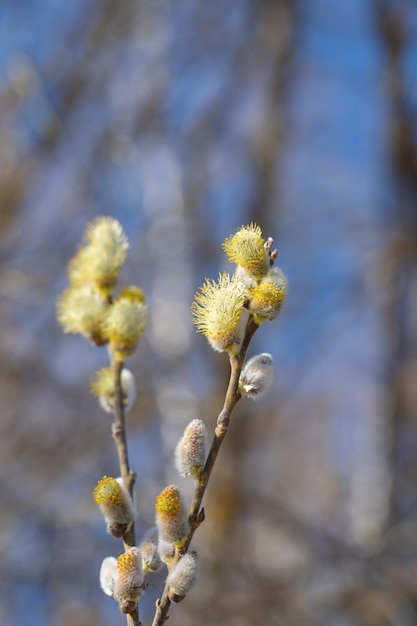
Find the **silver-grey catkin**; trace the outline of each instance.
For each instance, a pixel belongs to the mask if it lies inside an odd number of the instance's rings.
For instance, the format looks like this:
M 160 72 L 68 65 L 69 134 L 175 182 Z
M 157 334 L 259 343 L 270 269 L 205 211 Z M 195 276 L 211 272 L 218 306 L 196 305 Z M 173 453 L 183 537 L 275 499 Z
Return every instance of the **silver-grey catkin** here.
M 113 596 L 118 574 L 116 558 L 110 556 L 105 558 L 102 562 L 100 570 L 100 585 L 104 593 L 109 596 Z
M 158 532 L 156 527 L 151 527 L 141 540 L 139 546 L 139 550 L 141 554 L 142 562 L 142 569 L 144 574 L 158 571 L 163 565 L 158 549 Z
M 181 476 L 191 475 L 195 477 L 204 466 L 206 455 L 206 428 L 204 422 L 199 419 L 193 419 L 186 428 L 182 437 L 178 443 L 175 452 L 175 465 L 178 472 Z
M 274 380 L 274 365 L 272 355 L 266 353 L 262 353 L 251 358 L 243 367 L 239 380 L 239 390 L 242 395 L 256 399 L 260 398 L 271 386 Z
M 191 589 L 194 585 L 197 577 L 199 560 L 196 551 L 193 550 L 185 554 L 171 570 L 166 580 L 167 585 L 170 587 L 169 594 L 171 601 L 177 601 L 185 596 Z

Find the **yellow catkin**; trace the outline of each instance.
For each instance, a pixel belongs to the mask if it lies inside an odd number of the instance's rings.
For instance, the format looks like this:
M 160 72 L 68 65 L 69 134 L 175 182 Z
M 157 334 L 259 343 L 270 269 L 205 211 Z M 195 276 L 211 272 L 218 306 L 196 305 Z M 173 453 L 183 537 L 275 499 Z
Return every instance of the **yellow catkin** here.
M 93 492 L 93 496 L 94 500 L 98 505 L 103 504 L 117 504 L 122 502 L 123 498 L 121 487 L 115 479 L 111 477 L 104 476 L 98 483 Z
M 141 288 L 137 286 L 126 286 L 122 288 L 122 289 L 117 299 L 124 299 L 141 304 L 144 304 L 146 300 L 145 294 Z
M 112 369 L 109 367 L 103 368 L 94 374 L 94 376 L 90 384 L 90 390 L 92 394 L 97 397 L 104 396 L 114 396 L 114 377 Z
M 189 531 L 188 517 L 181 498 L 180 492 L 176 486 L 170 485 L 164 489 L 156 499 L 156 519 L 155 519 L 158 530 L 159 541 L 164 541 L 179 547 L 183 545 L 185 539 Z
M 283 304 L 287 291 L 287 280 L 280 268 L 276 267 L 271 269 L 261 283 L 250 290 L 249 310 L 253 315 L 255 320 L 258 324 L 268 320 L 272 320 L 276 318 Z
M 95 289 L 88 285 L 81 286 L 71 286 L 64 290 L 57 302 L 57 319 L 65 333 L 81 334 L 92 340 L 96 340 L 99 345 L 105 342 L 102 336 L 102 327 L 107 309 L 107 305 L 100 295 Z
M 240 282 L 232 280 L 227 273 L 221 273 L 217 282 L 208 278 L 195 296 L 191 309 L 193 322 L 196 326 L 197 330 L 205 335 L 214 349 L 221 352 L 230 350 L 237 346 L 240 341 L 239 323 L 245 300 L 245 296 Z
M 108 294 L 117 282 L 120 270 L 126 258 L 129 246 L 128 241 L 119 222 L 109 217 L 99 216 L 87 226 L 82 243 L 77 253 L 70 262 L 68 266 L 68 276 L 71 284 L 92 284 L 104 293 Z
M 117 558 L 117 567 L 120 572 L 129 572 L 138 568 L 138 557 L 136 552 L 129 550 L 121 555 Z
M 251 223 L 250 225 L 244 226 L 238 229 L 236 233 L 225 240 L 223 244 L 223 248 L 231 262 L 235 263 L 246 270 L 250 275 L 257 279 L 261 278 L 267 271 L 268 267 L 261 228 L 255 224 Z
M 181 502 L 180 495 L 178 490 L 175 486 L 171 485 L 171 486 L 166 487 L 156 499 L 156 511 L 159 516 L 163 518 L 171 518 L 176 516 L 179 512 L 181 508 Z
M 138 342 L 145 329 L 147 321 L 147 308 L 144 304 L 124 298 L 119 298 L 109 308 L 108 313 L 104 321 L 103 326 L 104 333 L 106 337 L 115 351 L 119 352 L 122 357 L 126 357 L 133 353 L 136 348 Z

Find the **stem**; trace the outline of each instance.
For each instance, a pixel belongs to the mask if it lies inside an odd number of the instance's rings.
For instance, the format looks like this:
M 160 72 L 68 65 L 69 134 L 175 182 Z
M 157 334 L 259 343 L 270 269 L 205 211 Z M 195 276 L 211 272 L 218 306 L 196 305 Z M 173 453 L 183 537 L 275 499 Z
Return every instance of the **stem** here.
M 127 617 L 127 626 L 141 626 L 141 623 L 139 619 L 139 612 L 138 608 L 131 614 L 129 614 L 125 617 Z
M 195 532 L 204 518 L 204 511 L 201 507 L 202 501 L 215 463 L 221 446 L 228 431 L 232 410 L 241 397 L 238 387 L 240 375 L 250 342 L 258 327 L 251 315 L 247 323 L 243 341 L 239 353 L 230 358 L 231 371 L 223 408 L 219 414 L 210 450 L 203 470 L 195 482 L 195 488 L 193 500 L 189 512 L 190 531 L 183 547 L 177 551 L 175 564 L 188 549 Z M 167 619 L 171 602 L 168 596 L 169 588 L 166 584 L 161 598 L 157 600 L 155 614 L 152 626 L 163 626 Z
M 124 365 L 123 361 L 113 360 L 113 368 L 115 389 L 114 408 L 114 422 L 112 426 L 112 433 L 116 446 L 118 456 L 121 475 L 126 489 L 133 501 L 133 490 L 136 478 L 136 474 L 130 469 L 128 457 L 123 396 L 121 381 L 121 375 Z M 134 523 L 123 537 L 124 549 L 126 550 L 135 545 L 135 534 Z M 127 615 L 127 626 L 141 626 L 139 615 L 139 608 L 137 607 L 132 613 Z
M 125 421 L 123 397 L 121 382 L 121 374 L 124 365 L 123 361 L 116 360 L 113 365 L 115 389 L 114 410 L 114 416 L 115 420 L 113 425 L 112 434 L 116 444 L 121 474 L 125 485 L 131 496 L 133 487 L 128 458 L 125 427 Z

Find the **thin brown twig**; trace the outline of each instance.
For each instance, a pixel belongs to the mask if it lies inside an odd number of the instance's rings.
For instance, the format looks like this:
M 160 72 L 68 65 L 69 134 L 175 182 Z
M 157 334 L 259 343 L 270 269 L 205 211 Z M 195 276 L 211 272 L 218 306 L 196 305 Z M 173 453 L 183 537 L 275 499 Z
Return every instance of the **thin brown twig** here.
M 121 381 L 121 375 L 124 365 L 123 361 L 114 360 L 113 367 L 115 389 L 114 408 L 114 422 L 112 428 L 112 435 L 115 441 L 118 456 L 121 475 L 125 486 L 133 500 L 133 491 L 136 478 L 136 475 L 130 468 L 128 457 L 125 421 L 125 414 Z M 135 545 L 135 531 L 133 523 L 123 537 L 124 548 L 125 550 Z M 127 616 L 127 626 L 141 626 L 139 615 L 139 610 L 137 607 L 136 610 Z
M 247 323 L 243 340 L 239 353 L 230 358 L 231 371 L 223 408 L 219 414 L 210 450 L 204 467 L 200 475 L 196 480 L 193 500 L 189 512 L 190 531 L 182 548 L 177 551 L 175 563 L 188 550 L 194 534 L 200 524 L 204 519 L 204 510 L 201 506 L 204 495 L 221 446 L 228 431 L 232 410 L 241 397 L 238 386 L 240 375 L 250 342 L 258 327 L 251 315 Z M 161 598 L 157 601 L 155 614 L 152 626 L 162 626 L 167 621 L 171 602 L 169 598 L 169 588 L 166 584 Z
M 114 416 L 115 420 L 113 428 L 113 434 L 116 444 L 121 474 L 126 487 L 131 492 L 132 485 L 130 485 L 130 471 L 127 448 L 126 438 L 124 409 L 123 396 L 121 382 L 121 375 L 124 365 L 123 361 L 115 360 L 113 366 L 115 390 L 114 409 Z

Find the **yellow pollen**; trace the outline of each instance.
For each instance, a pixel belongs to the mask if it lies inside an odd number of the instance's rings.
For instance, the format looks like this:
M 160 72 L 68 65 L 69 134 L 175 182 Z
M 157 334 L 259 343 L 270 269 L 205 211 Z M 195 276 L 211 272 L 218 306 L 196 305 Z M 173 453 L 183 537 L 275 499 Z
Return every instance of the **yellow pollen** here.
M 169 517 L 171 518 L 176 516 L 180 510 L 180 498 L 178 490 L 175 487 L 167 486 L 156 499 L 156 511 L 160 517 Z
M 93 497 L 96 504 L 116 504 L 122 502 L 122 496 L 121 487 L 114 478 L 110 477 L 104 476 L 98 483 L 93 492 Z
M 120 572 L 126 572 L 134 570 L 137 566 L 137 556 L 132 553 L 131 551 L 127 551 L 119 556 L 117 559 L 117 567 Z
M 280 302 L 283 298 L 285 294 L 285 290 L 280 288 L 275 285 L 266 283 L 262 283 L 253 289 L 252 292 L 253 297 L 259 300 L 262 304 L 267 305 L 272 305 Z

